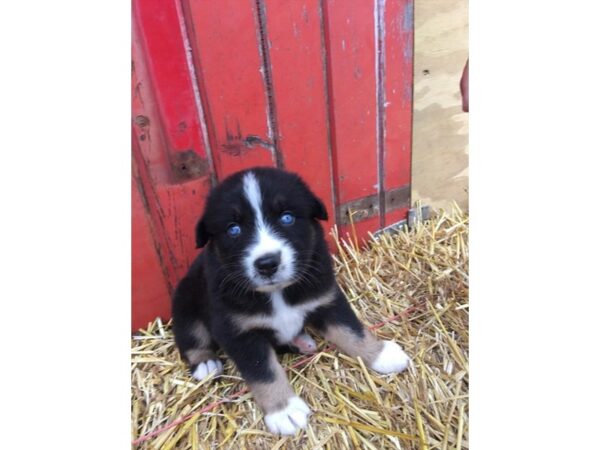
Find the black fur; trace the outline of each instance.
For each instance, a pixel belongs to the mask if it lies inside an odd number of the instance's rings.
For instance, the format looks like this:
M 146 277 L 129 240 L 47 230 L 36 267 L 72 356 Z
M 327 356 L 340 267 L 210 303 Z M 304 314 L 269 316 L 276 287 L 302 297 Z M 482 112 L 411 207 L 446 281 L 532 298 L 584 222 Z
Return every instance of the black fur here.
M 194 322 L 201 321 L 207 326 L 213 339 L 235 363 L 244 378 L 249 381 L 271 381 L 273 374 L 266 363 L 271 346 L 279 351 L 295 348 L 276 341 L 273 330 L 261 329 L 241 332 L 232 319 L 232 314 L 270 314 L 272 307 L 268 294 L 254 290 L 245 277 L 241 257 L 252 242 L 252 232 L 246 232 L 233 239 L 226 231 L 231 222 L 238 223 L 243 230 L 253 230 L 255 215 L 243 192 L 243 178 L 248 170 L 230 176 L 212 191 L 207 201 L 204 213 L 196 228 L 197 248 L 204 248 L 176 289 L 172 308 L 176 343 L 182 354 L 195 347 L 195 341 L 189 330 Z M 269 224 L 295 250 L 299 268 L 297 280 L 282 291 L 287 305 L 297 305 L 316 298 L 335 287 L 337 291 L 334 303 L 321 307 L 306 316 L 305 322 L 322 331 L 330 323 L 345 324 L 362 337 L 363 329 L 335 282 L 332 263 L 319 220 L 327 220 L 327 212 L 323 204 L 297 175 L 270 168 L 250 168 L 258 181 L 262 195 L 262 212 Z M 283 226 L 276 221 L 286 210 L 294 214 L 295 222 L 292 226 Z
M 348 303 L 344 294 L 338 289 L 334 302 L 330 305 L 319 308 L 309 314 L 306 318 L 306 323 L 321 332 L 325 331 L 328 324 L 334 324 L 343 325 L 349 328 L 358 336 L 363 337 L 364 333 L 363 325 L 356 316 Z

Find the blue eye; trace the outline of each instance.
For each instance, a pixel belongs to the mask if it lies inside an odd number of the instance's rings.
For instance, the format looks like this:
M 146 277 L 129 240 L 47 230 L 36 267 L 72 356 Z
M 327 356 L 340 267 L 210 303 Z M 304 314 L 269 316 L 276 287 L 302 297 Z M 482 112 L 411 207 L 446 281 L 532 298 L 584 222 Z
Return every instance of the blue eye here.
M 280 216 L 279 221 L 282 225 L 287 226 L 294 224 L 295 221 L 295 217 L 290 213 L 289 212 L 285 212 Z
M 241 228 L 238 224 L 234 223 L 233 223 L 229 225 L 227 229 L 227 234 L 231 237 L 238 237 L 241 233 Z

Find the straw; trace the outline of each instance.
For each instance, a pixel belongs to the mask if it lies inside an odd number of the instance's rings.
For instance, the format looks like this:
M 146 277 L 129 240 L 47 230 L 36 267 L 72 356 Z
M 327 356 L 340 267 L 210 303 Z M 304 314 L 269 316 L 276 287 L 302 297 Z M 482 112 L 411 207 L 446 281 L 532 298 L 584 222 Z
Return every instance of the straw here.
M 357 314 L 381 339 L 392 339 L 399 343 L 412 358 L 411 367 L 402 374 L 382 376 L 365 367 L 362 361 L 346 356 L 316 336 L 320 351 L 314 355 L 284 355 L 281 359 L 293 388 L 313 410 L 308 427 L 293 437 L 274 436 L 267 431 L 260 411 L 231 361 L 226 361 L 223 375 L 198 382 L 191 378 L 174 345 L 171 324 L 156 320 L 132 337 L 132 440 L 134 449 L 341 449 L 362 448 L 385 449 L 468 449 L 468 317 L 468 215 L 455 208 L 451 211 L 440 211 L 432 219 L 396 233 L 385 233 L 371 239 L 360 248 L 355 236 L 340 240 L 336 233 L 338 253 L 334 258 L 337 279 Z

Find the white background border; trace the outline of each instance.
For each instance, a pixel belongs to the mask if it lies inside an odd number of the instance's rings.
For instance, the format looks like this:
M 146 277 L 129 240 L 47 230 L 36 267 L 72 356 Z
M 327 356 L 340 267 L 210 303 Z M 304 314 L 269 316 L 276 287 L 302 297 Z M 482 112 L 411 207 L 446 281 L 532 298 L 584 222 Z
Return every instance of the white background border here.
M 112 449 L 130 448 L 129 338 L 130 334 L 130 199 L 131 195 L 130 84 L 130 2 L 105 0 L 101 2 L 65 1 L 3 2 L 0 8 L 0 133 L 1 257 L 1 326 L 2 448 Z
M 121 1 L 3 2 L 0 12 L 0 113 L 1 275 L 2 324 L 3 448 L 22 448 L 55 443 L 64 449 L 103 449 L 130 448 L 129 344 L 130 304 L 130 3 Z M 599 179 L 599 8 L 592 2 L 515 2 L 473 2 L 471 6 L 470 51 L 471 363 L 471 414 L 469 426 L 470 449 L 557 448 L 586 448 L 597 443 L 598 359 Z

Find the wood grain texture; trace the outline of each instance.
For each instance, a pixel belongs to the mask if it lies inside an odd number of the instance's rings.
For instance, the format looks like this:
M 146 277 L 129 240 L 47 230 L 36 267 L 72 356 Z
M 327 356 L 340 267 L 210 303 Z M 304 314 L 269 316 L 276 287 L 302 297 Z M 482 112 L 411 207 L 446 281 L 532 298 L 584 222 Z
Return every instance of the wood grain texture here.
M 170 162 L 170 179 L 189 179 L 210 175 L 210 165 L 205 145 L 203 141 L 200 116 L 198 112 L 192 73 L 189 66 L 185 40 L 180 19 L 181 13 L 177 0 L 136 0 L 134 6 L 137 26 L 136 37 L 144 52 L 146 69 L 163 130 L 164 149 Z
M 384 122 L 383 149 L 383 159 L 384 175 L 383 186 L 387 197 L 391 190 L 410 185 L 412 125 L 413 42 L 413 23 L 414 9 L 413 0 L 386 0 L 382 13 L 383 22 L 383 53 L 384 57 L 383 72 L 383 118 Z M 393 210 L 386 210 L 383 226 L 388 226 L 406 218 L 409 204 L 404 207 Z
M 172 2 L 145 2 L 134 3 L 134 18 L 132 48 L 133 67 L 132 76 L 132 154 L 135 165 L 134 177 L 144 200 L 145 213 L 152 223 L 152 229 L 168 286 L 171 291 L 198 252 L 195 248 L 194 227 L 203 207 L 211 182 L 210 164 L 206 166 L 206 171 L 190 178 L 180 178 L 173 163 L 179 155 L 192 153 L 197 160 L 206 160 L 207 156 L 200 127 L 200 119 L 194 98 L 194 88 L 185 55 L 185 48 L 177 10 Z M 177 97 L 170 98 L 171 88 L 164 91 L 163 87 L 172 84 L 179 86 L 186 98 L 178 108 Z M 170 126 L 182 120 L 188 123 L 190 127 Z M 155 42 L 165 35 L 169 36 L 168 42 Z
M 278 0 L 260 0 L 264 6 L 265 20 L 265 28 L 268 34 L 270 68 L 273 86 L 273 101 L 276 107 L 279 136 L 278 142 L 283 158 L 284 167 L 288 170 L 301 174 L 315 194 L 323 200 L 330 217 L 329 221 L 323 223 L 324 229 L 329 230 L 335 222 L 335 209 L 332 188 L 333 169 L 329 156 L 330 152 L 328 133 L 325 68 L 321 45 L 321 21 L 319 0 L 309 0 L 301 2 L 282 2 Z
M 167 317 L 170 313 L 170 298 L 169 289 L 163 269 L 163 265 L 158 250 L 158 244 L 154 237 L 150 218 L 146 211 L 143 198 L 138 183 L 138 179 L 135 175 L 135 161 L 134 164 L 134 176 L 132 176 L 132 262 L 132 309 L 137 313 L 132 315 L 132 331 L 146 326 L 158 316 Z
M 448 207 L 453 199 L 463 208 L 468 208 L 468 115 L 462 111 L 459 82 L 468 54 L 468 0 L 441 1 L 437 0 L 415 0 L 415 63 L 412 183 L 413 200 L 421 200 L 426 204 L 436 207 Z
M 376 1 L 368 2 L 346 2 L 338 0 L 331 0 L 323 3 L 327 50 L 330 121 L 333 147 L 332 154 L 338 205 L 378 193 L 377 92 L 375 18 Z M 368 232 L 380 228 L 380 216 L 375 216 L 355 223 L 354 228 L 347 226 L 340 226 L 341 235 L 356 234 L 359 239 L 368 238 Z
M 168 297 L 197 254 L 193 232 L 211 186 L 234 172 L 256 166 L 276 166 L 299 173 L 325 204 L 331 220 L 324 224 L 326 231 L 336 222 L 343 237 L 347 232 L 361 240 L 382 227 L 406 218 L 410 180 L 412 48 L 412 0 L 374 0 L 351 2 L 340 0 L 301 0 L 290 2 L 263 0 L 134 0 L 132 19 L 132 152 L 137 202 L 134 206 L 136 242 L 133 250 L 139 269 L 135 269 L 134 319 L 154 314 L 168 320 Z M 358 211 L 354 224 L 339 219 L 351 207 Z M 164 297 L 159 303 L 143 286 L 146 282 Z M 140 255 L 149 260 L 147 265 L 139 261 Z M 160 274 L 151 264 L 158 260 Z M 148 296 L 146 304 L 139 295 Z
M 274 166 L 276 162 L 273 130 L 269 118 L 267 83 L 262 55 L 259 13 L 255 0 L 188 0 L 183 3 L 187 18 L 187 26 L 194 55 L 194 60 L 201 95 L 204 101 L 217 178 L 222 179 L 228 175 L 251 166 Z

